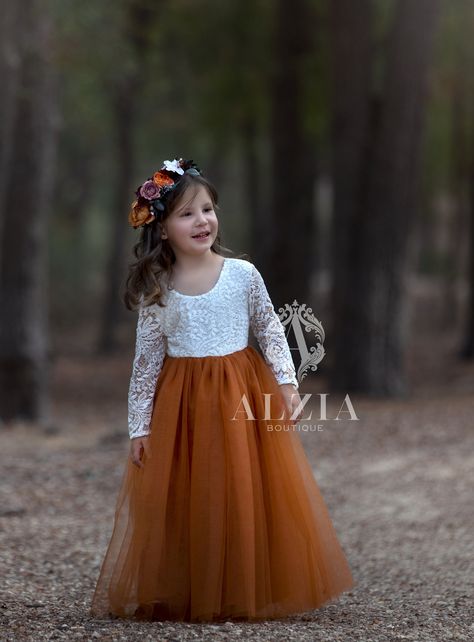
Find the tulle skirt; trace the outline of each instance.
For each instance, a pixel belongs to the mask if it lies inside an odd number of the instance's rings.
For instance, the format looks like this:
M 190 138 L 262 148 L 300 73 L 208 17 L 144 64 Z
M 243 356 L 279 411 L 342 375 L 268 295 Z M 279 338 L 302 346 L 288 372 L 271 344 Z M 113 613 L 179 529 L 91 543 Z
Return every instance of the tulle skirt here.
M 354 585 L 351 572 L 296 430 L 291 421 L 274 374 L 254 347 L 248 347 L 225 356 L 173 357 L 166 355 L 156 386 L 149 442 L 151 455 L 143 455 L 144 468 L 138 468 L 128 459 L 117 501 L 113 531 L 99 575 L 91 606 L 91 615 L 151 620 L 216 621 L 228 619 L 255 620 L 279 618 L 317 608 Z

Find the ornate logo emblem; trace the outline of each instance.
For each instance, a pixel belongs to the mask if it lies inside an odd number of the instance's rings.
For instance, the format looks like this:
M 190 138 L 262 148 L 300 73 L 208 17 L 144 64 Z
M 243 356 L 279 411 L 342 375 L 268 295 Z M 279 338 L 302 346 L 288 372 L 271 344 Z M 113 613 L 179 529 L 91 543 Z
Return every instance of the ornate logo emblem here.
M 317 371 L 317 366 L 322 360 L 325 354 L 324 344 L 325 334 L 322 324 L 314 315 L 312 309 L 307 307 L 306 304 L 298 304 L 296 298 L 291 305 L 286 304 L 278 309 L 278 315 L 282 324 L 286 328 L 291 327 L 295 336 L 300 356 L 300 364 L 297 371 L 297 378 L 300 383 L 307 375 L 309 370 L 313 371 Z M 307 333 L 312 333 L 316 343 L 308 347 L 303 331 L 303 327 Z

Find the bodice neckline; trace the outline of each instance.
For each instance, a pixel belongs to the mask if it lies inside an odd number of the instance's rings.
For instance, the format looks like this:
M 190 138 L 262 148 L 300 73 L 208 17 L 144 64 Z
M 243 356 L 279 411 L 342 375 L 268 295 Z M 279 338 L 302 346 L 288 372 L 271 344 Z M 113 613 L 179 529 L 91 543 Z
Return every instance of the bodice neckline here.
M 180 297 L 185 298 L 194 299 L 206 296 L 210 294 L 216 290 L 222 279 L 226 266 L 228 257 L 224 257 L 218 279 L 214 285 L 211 289 L 204 293 L 194 295 L 190 295 L 182 293 L 178 291 L 173 288 L 168 291 L 179 296 Z

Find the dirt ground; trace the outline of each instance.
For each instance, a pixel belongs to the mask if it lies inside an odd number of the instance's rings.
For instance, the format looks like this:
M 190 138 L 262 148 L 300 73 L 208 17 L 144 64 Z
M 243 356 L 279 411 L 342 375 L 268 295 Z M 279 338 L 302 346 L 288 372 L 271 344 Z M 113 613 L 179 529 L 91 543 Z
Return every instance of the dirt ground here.
M 131 355 L 101 359 L 75 354 L 56 360 L 53 375 L 54 396 L 53 421 L 45 428 L 23 424 L 3 428 L 1 435 L 1 536 L 0 639 L 5 641 L 32 640 L 165 640 L 354 641 L 434 641 L 474 639 L 473 585 L 474 581 L 473 504 L 474 470 L 474 365 L 458 364 L 453 355 L 454 345 L 445 340 L 429 351 L 419 339 L 409 359 L 413 393 L 408 399 L 387 401 L 351 396 L 359 420 L 324 421 L 321 432 L 301 431 L 301 437 L 356 580 L 356 586 L 335 601 L 314 611 L 283 620 L 260 623 L 187 624 L 93 620 L 87 612 L 103 555 L 111 531 L 115 500 L 129 446 L 126 423 L 126 397 Z M 324 376 L 302 384 L 302 392 L 324 392 Z M 341 404 L 342 397 L 330 396 L 329 413 L 333 417 Z

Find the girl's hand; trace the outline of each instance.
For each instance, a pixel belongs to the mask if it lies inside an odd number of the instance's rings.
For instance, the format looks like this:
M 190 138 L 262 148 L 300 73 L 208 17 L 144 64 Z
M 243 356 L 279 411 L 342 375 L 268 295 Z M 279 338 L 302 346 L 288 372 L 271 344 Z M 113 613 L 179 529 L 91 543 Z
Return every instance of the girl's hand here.
M 149 436 L 141 436 L 132 439 L 130 447 L 130 456 L 132 461 L 137 467 L 142 468 L 144 467 L 144 463 L 141 461 L 144 451 L 149 458 L 151 454 L 149 443 Z
M 286 384 L 280 384 L 280 388 L 291 417 L 295 410 L 301 402 L 301 399 L 297 389 L 293 384 L 288 383 Z M 293 421 L 297 422 L 301 420 L 303 412 L 301 410 Z

